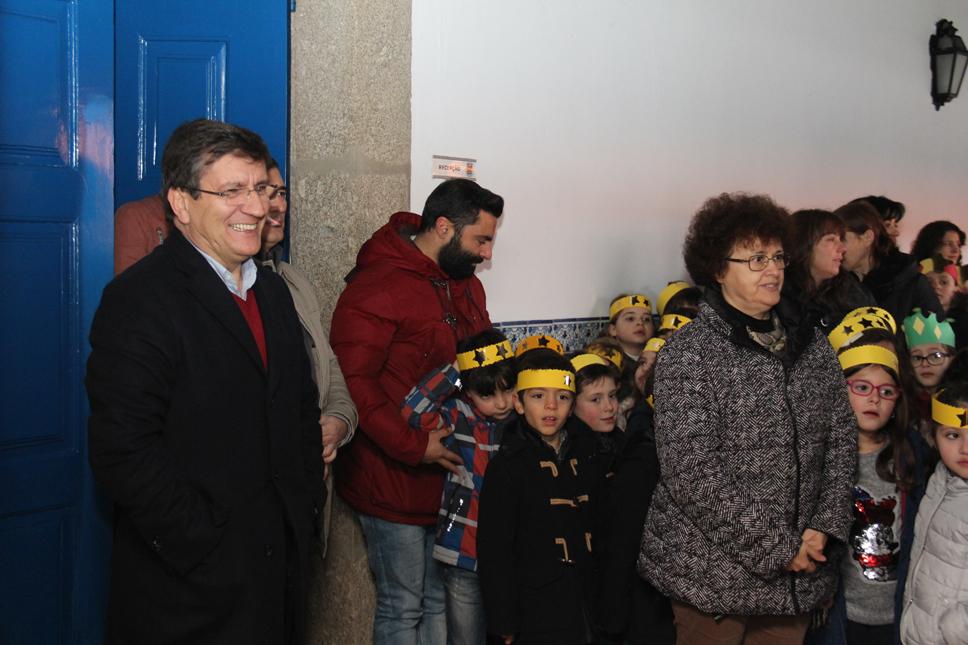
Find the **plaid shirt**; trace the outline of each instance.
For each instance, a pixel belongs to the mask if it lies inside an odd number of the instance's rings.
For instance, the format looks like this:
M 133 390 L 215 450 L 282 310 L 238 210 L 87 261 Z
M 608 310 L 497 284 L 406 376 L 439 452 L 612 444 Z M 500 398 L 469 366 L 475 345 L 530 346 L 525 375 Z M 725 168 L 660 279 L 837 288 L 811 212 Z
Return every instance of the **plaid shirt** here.
M 473 571 L 477 569 L 477 523 L 479 495 L 483 484 L 484 474 L 491 456 L 498 451 L 504 426 L 508 420 L 497 421 L 482 416 L 466 398 L 455 393 L 460 373 L 451 363 L 430 372 L 407 396 L 403 405 L 403 415 L 414 430 L 427 432 L 439 428 L 453 428 L 454 432 L 443 439 L 443 444 L 462 458 L 458 473 L 448 473 L 444 486 L 438 519 L 433 558 L 444 563 Z

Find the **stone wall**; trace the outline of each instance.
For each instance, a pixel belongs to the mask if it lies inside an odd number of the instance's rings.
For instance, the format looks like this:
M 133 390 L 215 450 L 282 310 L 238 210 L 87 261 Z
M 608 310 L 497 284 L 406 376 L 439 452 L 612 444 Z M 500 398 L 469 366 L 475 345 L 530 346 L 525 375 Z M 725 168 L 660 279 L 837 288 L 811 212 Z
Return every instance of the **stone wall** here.
M 299 0 L 292 18 L 290 175 L 291 261 L 309 276 L 316 287 L 327 325 L 347 272 L 352 268 L 358 248 L 395 211 L 409 208 L 411 115 L 411 0 Z M 315 564 L 309 643 L 368 643 L 371 639 L 374 593 L 358 521 L 343 503 L 336 501 L 327 560 Z

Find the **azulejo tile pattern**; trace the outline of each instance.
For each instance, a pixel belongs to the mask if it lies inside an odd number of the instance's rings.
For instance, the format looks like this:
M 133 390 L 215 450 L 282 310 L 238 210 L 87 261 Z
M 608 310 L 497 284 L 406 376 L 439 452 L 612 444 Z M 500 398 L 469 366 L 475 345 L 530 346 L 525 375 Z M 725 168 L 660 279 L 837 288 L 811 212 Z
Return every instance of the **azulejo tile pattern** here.
M 578 350 L 599 336 L 602 330 L 608 322 L 608 317 L 595 317 L 591 318 L 568 318 L 562 319 L 514 321 L 495 323 L 495 328 L 503 332 L 514 345 L 527 336 L 539 334 L 547 334 L 561 341 L 567 352 Z

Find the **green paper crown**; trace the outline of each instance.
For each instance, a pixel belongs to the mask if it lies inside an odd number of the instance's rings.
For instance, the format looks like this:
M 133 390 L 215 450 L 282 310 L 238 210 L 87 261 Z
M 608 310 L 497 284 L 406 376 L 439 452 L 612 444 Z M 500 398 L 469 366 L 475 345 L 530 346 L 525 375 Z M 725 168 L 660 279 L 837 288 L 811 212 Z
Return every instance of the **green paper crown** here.
M 935 313 L 930 313 L 925 317 L 919 308 L 915 308 L 910 316 L 904 319 L 903 326 L 906 340 L 909 348 L 913 348 L 921 345 L 932 344 L 939 344 L 955 347 L 955 335 L 950 323 L 946 321 L 939 322 Z

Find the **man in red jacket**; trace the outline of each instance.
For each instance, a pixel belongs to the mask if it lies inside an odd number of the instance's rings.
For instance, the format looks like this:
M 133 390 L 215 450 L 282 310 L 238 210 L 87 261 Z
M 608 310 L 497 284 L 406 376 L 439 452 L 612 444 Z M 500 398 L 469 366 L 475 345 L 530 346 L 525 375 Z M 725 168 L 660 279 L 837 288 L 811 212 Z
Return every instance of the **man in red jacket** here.
M 429 370 L 454 361 L 457 341 L 491 327 L 483 287 L 474 274 L 477 264 L 490 259 L 497 222 L 503 211 L 503 199 L 472 181 L 459 179 L 443 182 L 428 197 L 422 215 L 399 211 L 364 244 L 335 309 L 330 338 L 360 417 L 359 431 L 338 462 L 337 492 L 358 512 L 377 589 L 377 606 L 374 627 L 374 643 L 445 643 L 444 593 L 440 570 L 431 555 L 443 484 L 444 468 L 455 471 L 461 458 L 441 445 L 443 430 L 423 434 L 409 429 L 400 411 L 405 395 Z

